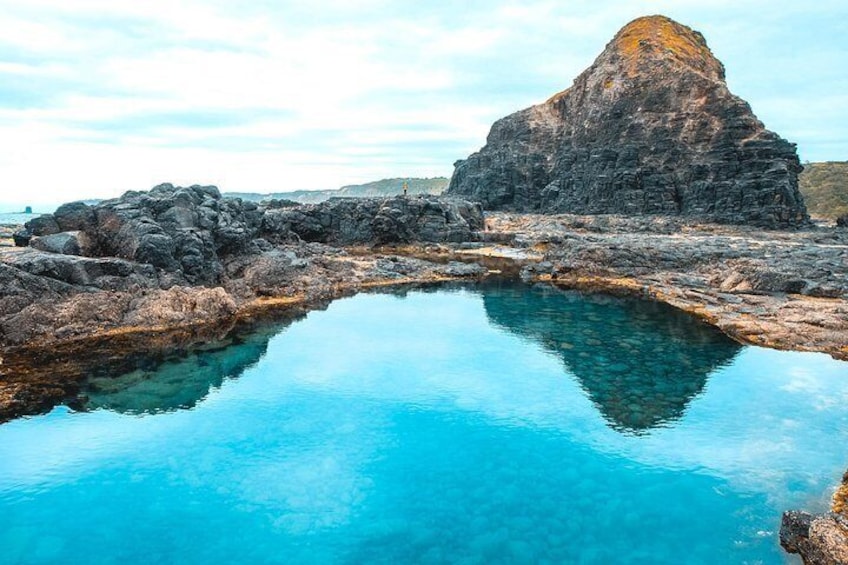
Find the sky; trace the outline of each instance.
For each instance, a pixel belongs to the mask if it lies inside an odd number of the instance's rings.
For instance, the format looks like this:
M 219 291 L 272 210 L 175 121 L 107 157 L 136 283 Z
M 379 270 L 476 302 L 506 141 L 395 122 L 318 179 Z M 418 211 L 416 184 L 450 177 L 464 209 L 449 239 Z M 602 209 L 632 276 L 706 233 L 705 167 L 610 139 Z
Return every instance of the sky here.
M 178 184 L 215 184 L 223 190 L 262 192 L 331 188 L 390 177 L 451 176 L 454 162 L 481 148 L 492 121 L 563 91 L 592 62 L 619 28 L 638 16 L 662 13 L 702 32 L 715 55 L 725 64 L 730 90 L 747 100 L 766 126 L 797 144 L 801 160 L 848 160 L 848 2 L 837 0 L 807 2 L 740 0 L 563 0 L 427 2 L 377 0 L 253 1 L 249 2 L 153 0 L 0 0 L 0 202 L 56 203 L 82 198 L 105 198 L 167 182 Z

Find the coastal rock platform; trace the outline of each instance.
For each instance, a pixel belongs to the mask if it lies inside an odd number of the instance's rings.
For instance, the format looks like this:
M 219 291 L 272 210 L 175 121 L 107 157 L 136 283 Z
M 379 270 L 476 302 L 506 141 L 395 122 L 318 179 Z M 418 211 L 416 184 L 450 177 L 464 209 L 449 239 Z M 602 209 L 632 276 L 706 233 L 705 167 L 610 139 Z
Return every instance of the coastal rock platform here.
M 533 250 L 540 255 L 538 263 L 525 269 L 524 278 L 587 290 L 634 294 L 665 302 L 703 318 L 740 342 L 782 349 L 826 352 L 839 359 L 848 359 L 848 229 L 824 228 L 793 231 L 772 231 L 748 227 L 708 224 L 660 216 L 629 217 L 612 215 L 547 215 L 488 213 L 487 231 L 496 239 L 511 239 L 514 246 Z
M 698 222 L 690 218 L 661 216 L 483 213 L 477 204 L 463 200 L 422 197 L 330 201 L 317 206 L 271 201 L 258 205 L 221 197 L 213 187 L 180 188 L 164 185 L 146 193 L 135 193 L 95 206 L 72 204 L 29 224 L 17 233 L 29 246 L 0 248 L 0 421 L 44 412 L 61 403 L 74 406 L 86 378 L 124 372 L 224 340 L 235 331 L 324 307 L 332 299 L 375 287 L 508 277 L 586 291 L 629 295 L 669 303 L 714 325 L 739 342 L 783 349 L 824 352 L 848 361 L 848 229 L 820 225 L 784 231 Z M 845 525 L 831 515 L 819 518 L 789 513 L 789 544 L 807 558 Z

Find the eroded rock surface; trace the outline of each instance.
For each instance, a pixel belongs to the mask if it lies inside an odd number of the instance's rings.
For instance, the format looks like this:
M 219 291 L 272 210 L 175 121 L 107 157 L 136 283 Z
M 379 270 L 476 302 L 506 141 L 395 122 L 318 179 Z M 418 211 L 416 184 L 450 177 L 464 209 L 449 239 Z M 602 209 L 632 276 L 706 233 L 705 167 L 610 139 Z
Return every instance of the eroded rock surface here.
M 370 199 L 336 199 L 310 206 L 274 201 L 264 205 L 221 197 L 217 188 L 207 186 L 175 187 L 166 183 L 145 192 L 129 192 L 121 197 L 92 206 L 80 202 L 63 205 L 53 214 L 34 219 L 26 225 L 29 247 L 5 250 L 0 257 L 0 347 L 21 347 L 31 343 L 64 340 L 125 328 L 155 328 L 218 322 L 256 299 L 302 296 L 330 296 L 338 285 L 351 286 L 388 279 L 478 276 L 481 272 L 410 259 L 350 256 L 338 246 L 460 241 L 472 240 L 484 224 L 480 206 L 466 201 L 429 196 Z
M 525 270 L 527 279 L 548 280 L 564 286 L 638 294 L 662 301 L 698 315 L 741 341 L 787 349 L 826 351 L 839 358 L 848 359 L 848 234 L 838 228 L 779 232 L 747 228 L 706 224 L 670 217 L 631 217 L 604 215 L 543 215 L 492 213 L 487 220 L 488 234 L 499 240 L 511 239 L 513 246 L 538 252 L 538 262 Z
M 446 199 L 430 196 L 380 198 L 376 199 L 333 198 L 315 205 L 292 206 L 288 205 L 265 212 L 262 229 L 272 238 L 283 236 L 287 233 L 293 233 L 303 240 L 338 245 L 353 245 L 365 243 L 388 244 L 419 242 L 458 242 L 474 240 L 477 231 L 483 228 L 482 210 L 478 204 L 463 200 Z
M 842 484 L 834 495 L 832 511 L 822 515 L 814 515 L 801 511 L 788 511 L 783 514 L 780 536 L 781 545 L 789 552 L 799 554 L 806 565 L 845 565 L 848 561 L 848 508 L 845 503 L 848 498 L 848 472 L 845 473 Z
M 746 102 L 729 92 L 722 64 L 712 55 L 702 34 L 660 15 L 632 21 L 615 36 L 591 67 L 579 76 L 571 87 L 543 103 L 502 118 L 493 125 L 484 148 L 456 164 L 447 194 L 481 201 L 485 209 L 530 212 L 594 214 L 660 214 L 690 216 L 709 221 L 774 227 L 802 225 L 808 218 L 797 183 L 801 168 L 794 145 L 764 127 Z

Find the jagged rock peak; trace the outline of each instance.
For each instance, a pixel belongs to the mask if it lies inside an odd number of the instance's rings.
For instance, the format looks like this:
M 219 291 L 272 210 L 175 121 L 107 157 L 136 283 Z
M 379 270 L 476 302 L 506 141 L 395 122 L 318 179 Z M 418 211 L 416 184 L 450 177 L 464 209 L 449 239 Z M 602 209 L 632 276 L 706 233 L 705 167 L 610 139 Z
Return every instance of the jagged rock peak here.
M 723 65 L 715 58 L 701 34 L 664 16 L 648 16 L 634 20 L 621 29 L 589 68 L 575 79 L 573 86 L 542 103 L 496 121 L 482 150 L 457 163 L 447 194 L 480 200 L 485 208 L 532 212 L 604 214 L 608 213 L 681 215 L 719 222 L 778 227 L 803 225 L 809 220 L 798 187 L 798 175 L 802 170 L 794 145 L 766 129 L 743 100 L 730 93 L 725 82 Z
M 701 33 L 661 15 L 653 15 L 639 18 L 631 22 L 619 31 L 607 47 L 605 54 L 612 51 L 621 59 L 627 72 L 632 75 L 640 73 L 640 66 L 647 60 L 655 61 L 660 60 L 672 65 L 684 65 L 715 80 L 724 80 L 724 67 L 714 56 L 707 45 L 705 38 Z

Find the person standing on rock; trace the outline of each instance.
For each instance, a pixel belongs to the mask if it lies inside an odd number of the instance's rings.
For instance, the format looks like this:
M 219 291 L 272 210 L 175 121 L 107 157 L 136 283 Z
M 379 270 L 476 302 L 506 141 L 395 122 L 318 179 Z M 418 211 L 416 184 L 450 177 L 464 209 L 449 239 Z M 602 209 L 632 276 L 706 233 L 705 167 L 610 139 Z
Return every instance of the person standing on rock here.
M 405 179 L 402 186 L 403 194 L 404 198 L 405 197 L 408 195 L 408 183 Z

